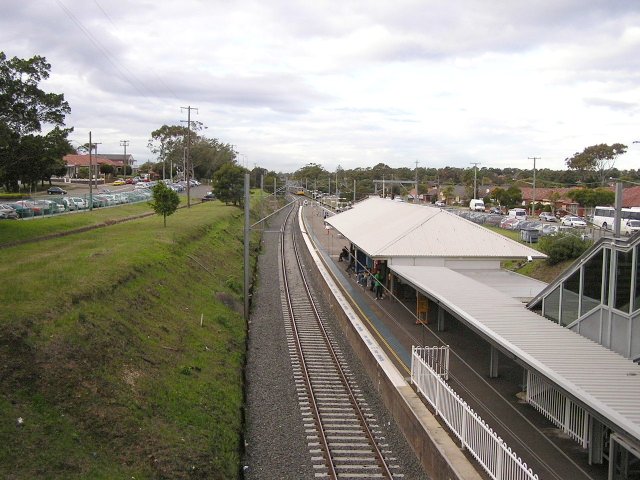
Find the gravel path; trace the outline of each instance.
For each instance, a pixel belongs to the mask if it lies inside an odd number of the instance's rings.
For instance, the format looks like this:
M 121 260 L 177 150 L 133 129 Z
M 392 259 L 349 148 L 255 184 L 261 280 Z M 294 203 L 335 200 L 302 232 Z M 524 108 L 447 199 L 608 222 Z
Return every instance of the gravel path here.
M 246 480 L 281 479 L 315 479 L 297 398 L 286 340 L 280 295 L 278 268 L 278 256 L 279 226 L 284 217 L 283 213 L 274 218 L 263 236 L 262 254 L 259 259 L 257 285 L 253 293 L 253 303 L 249 326 L 246 380 L 247 386 L 244 474 Z M 427 479 L 407 443 L 399 432 L 371 384 L 358 359 L 345 342 L 336 325 L 330 325 L 343 353 L 347 358 L 362 390 L 399 465 L 405 479 Z M 331 310 L 325 301 L 321 308 L 326 312 Z

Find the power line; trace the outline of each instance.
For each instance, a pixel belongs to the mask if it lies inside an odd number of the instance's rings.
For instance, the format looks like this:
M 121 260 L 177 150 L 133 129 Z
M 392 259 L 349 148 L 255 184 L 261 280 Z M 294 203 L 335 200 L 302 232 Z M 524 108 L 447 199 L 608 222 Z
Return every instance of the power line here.
M 100 42 L 91 32 L 71 11 L 61 0 L 55 1 L 68 17 L 103 56 L 125 82 L 129 84 L 139 94 L 146 99 L 150 99 L 148 95 L 154 95 L 153 91 L 129 69 L 117 61 L 115 56 L 105 47 Z M 160 81 L 160 82 L 172 96 L 176 97 L 175 93 L 152 71 Z M 113 24 L 113 22 L 109 16 L 99 4 L 94 0 L 95 3 L 105 17 Z

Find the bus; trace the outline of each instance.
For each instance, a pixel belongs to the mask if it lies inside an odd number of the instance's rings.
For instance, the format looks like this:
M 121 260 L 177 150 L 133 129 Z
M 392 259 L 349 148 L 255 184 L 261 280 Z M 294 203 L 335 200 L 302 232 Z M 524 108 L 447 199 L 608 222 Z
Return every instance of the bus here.
M 595 206 L 592 222 L 594 225 L 606 230 L 612 230 L 614 227 L 614 220 L 615 208 L 607 206 Z M 627 226 L 627 220 L 640 220 L 640 207 L 621 208 L 621 228 L 620 226 L 621 233 L 629 234 L 630 232 Z

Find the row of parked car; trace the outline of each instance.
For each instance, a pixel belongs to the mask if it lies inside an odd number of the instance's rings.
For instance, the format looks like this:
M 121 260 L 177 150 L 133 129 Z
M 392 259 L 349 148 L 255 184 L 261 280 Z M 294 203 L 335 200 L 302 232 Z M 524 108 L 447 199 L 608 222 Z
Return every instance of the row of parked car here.
M 587 237 L 589 235 L 583 232 L 587 224 L 584 220 L 579 220 L 580 217 L 564 217 L 559 221 L 554 216 L 552 220 L 546 220 L 541 213 L 539 220 L 535 220 L 520 217 L 506 216 L 493 213 L 475 212 L 457 209 L 451 211 L 475 223 L 499 227 L 504 229 L 522 231 L 537 230 L 539 236 L 554 235 L 562 231 L 569 232 L 580 232 L 580 236 Z
M 81 196 L 57 196 L 45 199 L 20 200 L 13 202 L 0 204 L 0 219 L 14 219 L 53 215 L 73 211 L 85 210 L 91 207 L 98 208 L 136 202 L 148 201 L 152 195 L 149 189 L 126 192 L 113 192 L 105 189 L 95 194 L 90 198 L 89 195 Z

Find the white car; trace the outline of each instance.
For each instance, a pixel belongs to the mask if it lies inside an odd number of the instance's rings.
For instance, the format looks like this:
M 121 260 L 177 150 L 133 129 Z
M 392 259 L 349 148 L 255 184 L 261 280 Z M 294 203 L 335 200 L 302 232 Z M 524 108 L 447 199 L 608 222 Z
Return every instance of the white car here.
M 543 212 L 539 215 L 539 219 L 542 221 L 551 222 L 557 222 L 557 221 L 556 217 L 549 212 Z
M 446 206 L 446 203 L 443 201 L 437 201 L 433 204 L 437 207 L 442 207 Z
M 640 231 L 640 220 L 628 220 L 626 225 L 627 235 L 631 236 L 632 235 L 639 231 Z
M 561 224 L 565 226 L 575 227 L 579 228 L 583 228 L 587 226 L 587 224 L 581 217 L 573 216 L 565 216 L 562 220 Z

